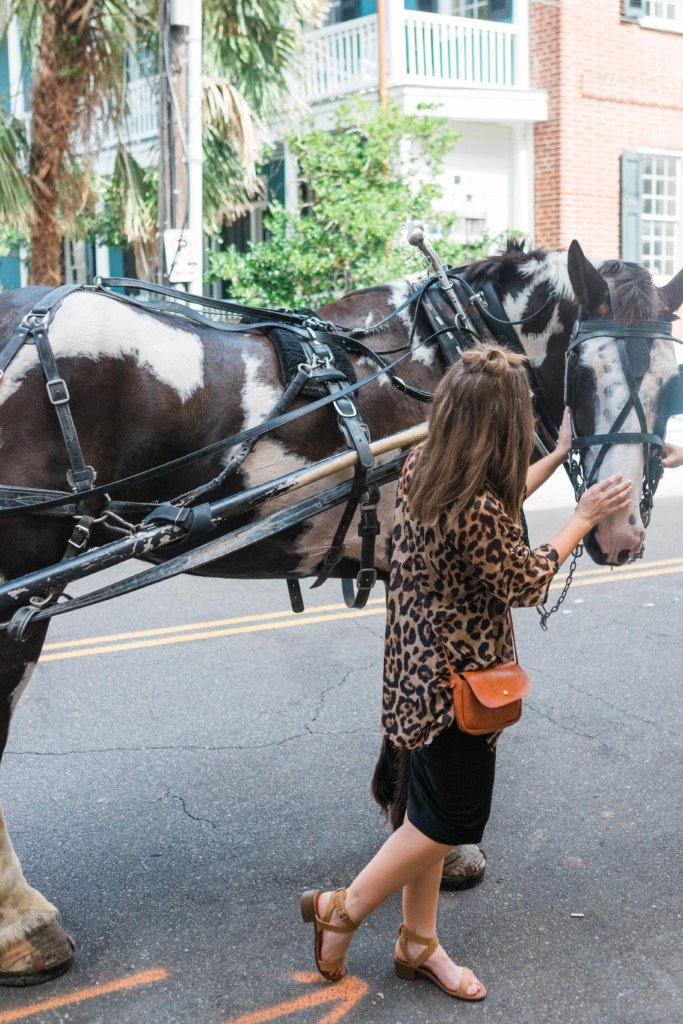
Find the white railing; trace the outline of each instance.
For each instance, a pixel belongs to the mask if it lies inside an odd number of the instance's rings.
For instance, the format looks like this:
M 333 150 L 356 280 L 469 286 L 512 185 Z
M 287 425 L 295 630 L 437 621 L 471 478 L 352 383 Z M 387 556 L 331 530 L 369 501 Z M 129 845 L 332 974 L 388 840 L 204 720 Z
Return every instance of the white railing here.
M 158 79 L 138 79 L 128 83 L 126 93 L 129 110 L 129 115 L 124 125 L 120 126 L 118 132 L 110 121 L 105 124 L 102 142 L 102 148 L 117 146 L 119 141 L 129 144 L 147 139 L 158 134 L 159 108 Z
M 418 84 L 468 86 L 487 88 L 524 88 L 528 81 L 528 39 L 523 37 L 529 26 L 409 11 L 405 11 L 389 27 L 388 38 L 390 85 Z M 379 78 L 378 25 L 377 16 L 366 16 L 307 34 L 304 46 L 304 97 L 309 102 L 315 102 L 370 88 L 377 89 Z
M 307 101 L 317 101 L 368 88 L 377 88 L 379 71 L 378 58 L 378 19 L 375 15 L 355 19 L 327 28 L 311 32 L 307 37 L 304 47 L 304 95 Z
M 515 49 L 517 30 L 516 25 L 473 19 L 405 12 L 406 80 L 422 84 L 461 85 L 483 87 L 510 88 L 518 84 L 515 72 Z

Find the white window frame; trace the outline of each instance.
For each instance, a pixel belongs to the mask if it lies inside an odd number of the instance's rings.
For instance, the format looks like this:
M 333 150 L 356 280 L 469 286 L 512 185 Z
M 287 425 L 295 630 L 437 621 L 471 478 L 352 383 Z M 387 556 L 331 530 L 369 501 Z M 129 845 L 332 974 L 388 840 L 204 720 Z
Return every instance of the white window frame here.
M 637 19 L 637 23 L 642 28 L 676 33 L 683 34 L 683 0 L 644 0 L 645 13 Z
M 673 159 L 677 161 L 675 198 L 677 205 L 677 212 L 672 216 L 645 212 L 644 205 L 648 195 L 642 189 L 644 173 L 641 173 L 641 261 L 652 273 L 653 279 L 658 286 L 664 284 L 683 267 L 683 150 L 663 150 L 647 147 L 641 147 L 636 151 L 644 157 L 667 159 Z M 677 225 L 677 229 L 674 235 L 673 274 L 656 274 L 651 268 L 654 258 L 654 254 L 646 257 L 642 250 L 645 239 L 644 223 L 647 222 L 673 223 Z

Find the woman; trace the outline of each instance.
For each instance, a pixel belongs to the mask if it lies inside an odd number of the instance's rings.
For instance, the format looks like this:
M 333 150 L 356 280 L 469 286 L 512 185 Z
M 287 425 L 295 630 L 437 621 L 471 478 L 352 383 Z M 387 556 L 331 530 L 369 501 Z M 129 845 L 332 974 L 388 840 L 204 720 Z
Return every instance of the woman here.
M 512 659 L 507 608 L 543 604 L 554 573 L 584 535 L 605 516 L 628 506 L 630 485 L 617 475 L 588 489 L 581 498 L 573 516 L 551 541 L 532 551 L 524 542 L 520 521 L 526 483 L 534 490 L 564 458 L 571 443 L 566 416 L 557 452 L 529 469 L 535 423 L 524 358 L 494 346 L 483 346 L 464 353 L 462 360 L 448 371 L 436 391 L 427 439 L 408 456 L 397 497 L 387 615 L 382 730 L 395 744 L 410 749 L 410 787 L 405 821 L 348 887 L 332 893 L 316 890 L 302 894 L 301 907 L 303 920 L 315 922 L 315 956 L 321 974 L 332 981 L 343 977 L 346 948 L 360 922 L 394 892 L 403 889 L 403 919 L 395 949 L 395 972 L 408 980 L 422 974 L 451 996 L 469 1000 L 483 999 L 487 991 L 470 970 L 456 965 L 439 944 L 436 934 L 437 901 L 444 857 L 454 845 L 480 842 L 490 809 L 497 735 L 475 736 L 460 732 L 455 724 L 448 660 L 455 671 L 476 669 Z

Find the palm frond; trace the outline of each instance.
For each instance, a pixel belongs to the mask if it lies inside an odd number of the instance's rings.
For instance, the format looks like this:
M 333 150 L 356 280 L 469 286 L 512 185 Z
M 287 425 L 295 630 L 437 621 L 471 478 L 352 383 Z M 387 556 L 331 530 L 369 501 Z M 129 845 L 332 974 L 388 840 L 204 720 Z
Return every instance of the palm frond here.
M 26 169 L 28 165 L 28 146 L 24 123 L 0 107 L 0 220 L 5 228 L 10 227 L 15 231 L 26 231 L 31 223 L 32 206 L 30 189 Z

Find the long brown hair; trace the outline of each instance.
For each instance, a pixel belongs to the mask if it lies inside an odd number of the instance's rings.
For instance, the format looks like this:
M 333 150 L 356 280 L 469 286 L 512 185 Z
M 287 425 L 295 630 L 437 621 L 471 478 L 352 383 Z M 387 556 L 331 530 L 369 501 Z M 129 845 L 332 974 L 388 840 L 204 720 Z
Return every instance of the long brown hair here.
M 429 433 L 421 448 L 408 488 L 412 513 L 425 524 L 435 524 L 443 513 L 447 513 L 449 523 L 454 523 L 460 513 L 481 489 L 488 489 L 497 495 L 509 515 L 519 522 L 526 478 L 533 446 L 534 418 L 527 371 L 524 366 L 525 357 L 493 345 L 479 345 L 463 353 L 462 359 L 447 371 L 436 390 L 430 418 Z

